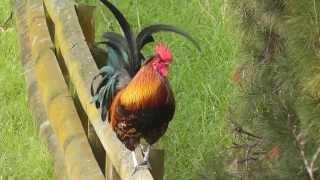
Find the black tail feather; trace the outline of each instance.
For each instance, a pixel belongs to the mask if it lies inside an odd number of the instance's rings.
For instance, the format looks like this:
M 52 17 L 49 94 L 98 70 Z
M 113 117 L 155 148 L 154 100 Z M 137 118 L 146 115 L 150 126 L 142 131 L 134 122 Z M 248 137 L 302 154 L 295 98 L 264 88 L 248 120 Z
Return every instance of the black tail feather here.
M 122 47 L 122 48 L 125 52 L 129 53 L 128 50 L 129 52 L 128 48 L 128 44 L 125 38 L 120 34 L 113 32 L 105 32 L 102 37 L 103 41 L 102 42 L 108 41 L 117 43 L 119 48 Z
M 139 51 L 144 47 L 146 39 L 153 34 L 156 33 L 163 31 L 172 32 L 179 34 L 185 37 L 193 43 L 197 48 L 200 52 L 200 47 L 196 40 L 194 39 L 187 33 L 182 30 L 181 30 L 176 27 L 168 25 L 162 24 L 156 24 L 158 25 L 153 25 L 146 27 L 138 34 L 137 39 L 137 46 Z
M 151 36 L 146 36 L 141 43 L 142 45 L 143 48 L 146 44 L 153 42 L 154 42 L 154 40 L 153 36 L 149 35 Z M 140 47 L 137 45 L 138 49 L 139 52 L 142 48 L 138 48 Z M 135 40 L 138 41 L 138 40 L 139 39 Z
M 136 40 L 129 24 L 122 13 L 111 3 L 107 0 L 101 0 L 102 3 L 113 13 L 122 29 L 127 40 L 127 41 L 129 52 L 130 70 L 130 75 L 133 76 L 137 72 L 140 67 L 139 58 L 139 56 L 137 48 Z

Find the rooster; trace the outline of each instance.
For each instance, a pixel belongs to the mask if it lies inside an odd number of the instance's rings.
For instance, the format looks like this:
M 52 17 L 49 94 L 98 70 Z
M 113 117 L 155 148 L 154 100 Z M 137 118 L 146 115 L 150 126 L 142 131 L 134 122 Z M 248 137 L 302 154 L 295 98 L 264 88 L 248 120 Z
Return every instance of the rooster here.
M 173 117 L 175 110 L 175 98 L 167 78 L 169 70 L 169 66 L 172 62 L 173 58 L 171 51 L 165 44 L 161 43 L 157 44 L 155 48 L 155 54 L 149 58 L 145 58 L 142 52 L 143 46 L 154 41 L 152 34 L 163 31 L 173 32 L 183 36 L 190 40 L 200 49 L 195 40 L 189 35 L 173 26 L 160 24 L 146 27 L 135 36 L 129 24 L 123 15 L 113 4 L 106 0 L 100 0 L 113 14 L 119 23 L 124 35 L 113 32 L 105 32 L 103 35 L 103 40 L 98 43 L 106 45 L 105 51 L 107 55 L 106 60 L 106 65 L 101 68 L 99 73 L 93 78 L 91 86 L 91 93 L 96 107 L 101 109 L 101 116 L 102 120 L 108 119 L 109 123 L 119 139 L 132 153 L 134 168 L 134 172 L 140 168 L 146 167 L 151 168 L 148 160 L 151 146 L 165 133 L 169 123 Z M 144 153 L 143 162 L 138 163 L 135 154 L 135 148 L 140 145 L 140 138 L 144 138 L 148 145 L 147 149 Z M 99 76 L 101 80 L 94 89 L 95 81 Z

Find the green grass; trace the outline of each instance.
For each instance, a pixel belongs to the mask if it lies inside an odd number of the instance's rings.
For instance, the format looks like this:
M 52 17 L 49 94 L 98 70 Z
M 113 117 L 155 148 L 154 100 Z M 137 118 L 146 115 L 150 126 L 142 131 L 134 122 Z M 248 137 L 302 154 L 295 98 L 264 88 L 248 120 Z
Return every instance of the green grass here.
M 223 0 L 164 0 L 144 1 L 140 0 L 124 1 L 113 1 L 123 11 L 137 31 L 144 26 L 156 23 L 163 23 L 175 25 L 184 29 L 194 36 L 201 44 L 202 52 L 200 53 L 188 42 L 177 36 L 170 34 L 162 34 L 157 36 L 157 40 L 165 41 L 173 50 L 175 59 L 171 69 L 170 78 L 176 97 L 177 105 L 176 114 L 166 134 L 160 141 L 160 146 L 166 149 L 165 173 L 166 179 L 171 180 L 182 179 L 186 180 L 193 179 L 199 179 L 199 173 L 206 171 L 213 171 L 207 165 L 214 155 L 221 152 L 230 141 L 228 137 L 226 122 L 226 112 L 228 108 L 228 103 L 233 91 L 230 81 L 230 75 L 234 62 L 236 51 L 236 45 L 233 40 L 232 29 L 228 28 L 228 17 L 224 15 L 224 7 Z M 49 179 L 52 175 L 52 161 L 44 146 L 39 140 L 34 122 L 27 107 L 23 72 L 17 55 L 18 51 L 16 32 L 11 31 L 0 34 L 0 119 L 0 176 L 8 177 L 13 175 L 17 179 Z M 116 29 L 119 29 L 113 17 L 108 13 L 101 13 L 101 8 L 97 8 L 97 30 L 98 34 L 110 27 L 110 25 Z M 9 14 L 9 0 L 0 2 L 0 22 Z M 98 4 L 93 0 L 85 0 L 91 4 Z
M 40 141 L 36 127 L 35 122 L 32 118 L 31 114 L 28 109 L 23 70 L 20 62 L 16 31 L 13 29 L 0 34 L 0 115 L 0 179 L 31 179 L 29 180 L 41 179 L 46 180 L 52 178 L 52 161 L 50 156 L 46 149 L 45 145 Z M 0 1 L 0 22 L 2 22 L 8 17 L 10 10 L 9 0 Z

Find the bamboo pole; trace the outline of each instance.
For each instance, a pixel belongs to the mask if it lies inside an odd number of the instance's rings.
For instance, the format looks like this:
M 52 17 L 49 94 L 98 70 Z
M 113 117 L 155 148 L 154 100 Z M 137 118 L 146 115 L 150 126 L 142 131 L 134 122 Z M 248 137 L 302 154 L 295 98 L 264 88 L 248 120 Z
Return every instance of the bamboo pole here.
M 59 180 L 67 180 L 67 175 L 65 170 L 64 157 L 62 150 L 59 146 L 57 142 L 57 138 L 53 131 L 49 120 L 42 100 L 40 97 L 39 89 L 37 88 L 37 84 L 35 75 L 34 62 L 31 58 L 31 51 L 29 37 L 29 30 L 26 23 L 27 22 L 26 15 L 26 1 L 17 0 L 15 5 L 16 23 L 19 39 L 21 59 L 22 65 L 24 69 L 25 78 L 27 87 L 28 98 L 28 102 L 30 109 L 39 129 L 39 134 L 41 138 L 45 141 L 48 147 L 49 151 L 54 157 L 54 179 Z
M 90 90 L 89 86 L 94 76 L 98 71 L 93 58 L 86 43 L 78 21 L 74 6 L 74 1 L 56 0 L 44 0 L 46 8 L 55 25 L 55 28 L 57 35 L 58 42 L 72 81 L 73 82 L 82 105 L 88 116 L 90 121 L 95 129 L 97 134 L 103 145 L 111 161 L 121 178 L 124 180 L 145 179 L 143 180 L 153 179 L 153 178 L 149 170 L 140 170 L 132 176 L 133 164 L 130 151 L 126 149 L 124 145 L 120 142 L 111 128 L 107 123 L 102 121 L 99 112 L 91 102 Z M 141 150 L 137 150 L 140 161 L 142 157 Z
M 106 161 L 105 172 L 106 180 L 121 180 L 120 176 L 119 175 L 116 171 L 109 157 L 107 155 L 106 157 Z
M 60 148 L 61 148 L 64 154 L 66 168 L 69 179 L 82 180 L 80 179 L 101 180 L 104 178 L 94 158 L 77 113 L 60 69 L 55 55 L 52 49 L 54 48 L 47 26 L 42 0 L 29 0 L 28 3 L 27 20 L 30 33 L 31 51 L 32 59 L 35 64 L 35 68 L 37 84 L 47 113 L 52 125 L 54 131 L 57 136 Z
M 88 47 L 94 47 L 95 37 L 95 21 L 94 17 L 95 7 L 93 6 L 89 6 L 81 4 L 76 5 L 76 11 L 78 19 Z M 86 116 L 85 120 L 86 122 L 87 134 L 89 142 L 92 148 L 92 150 L 96 158 L 103 173 L 105 173 L 105 167 L 106 153 L 95 131 L 93 127 L 89 121 L 87 115 L 83 112 Z M 78 110 L 79 108 L 83 111 L 80 101 L 77 105 Z M 77 97 L 77 100 L 79 100 L 79 97 Z M 82 117 L 82 121 L 84 121 Z

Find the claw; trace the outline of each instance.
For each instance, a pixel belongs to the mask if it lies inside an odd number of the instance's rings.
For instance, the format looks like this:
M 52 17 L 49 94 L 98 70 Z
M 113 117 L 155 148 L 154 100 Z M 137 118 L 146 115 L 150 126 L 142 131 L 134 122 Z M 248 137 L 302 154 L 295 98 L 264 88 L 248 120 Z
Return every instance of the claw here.
M 146 168 L 151 170 L 152 168 L 150 163 L 147 159 L 147 161 L 144 161 L 139 165 L 142 166 Z
M 151 165 L 149 161 L 149 157 L 150 147 L 149 145 L 148 148 L 146 152 L 143 152 L 144 156 L 143 162 L 142 162 L 138 164 L 135 154 L 135 151 L 132 151 L 132 156 L 134 165 L 134 169 L 132 173 L 133 176 L 138 170 L 147 169 L 151 169 Z
M 147 147 L 147 150 L 143 152 L 144 156 L 143 160 L 144 162 L 148 162 L 149 160 L 150 153 L 151 147 L 149 144 Z
M 137 171 L 145 169 L 151 169 L 151 166 L 149 162 L 148 161 L 144 162 L 146 161 L 142 162 L 141 164 L 135 165 L 134 169 L 132 173 L 133 176 Z

